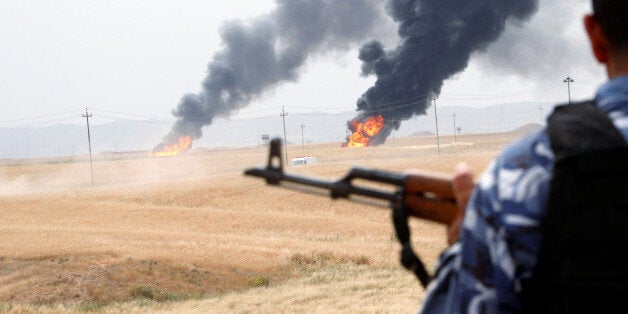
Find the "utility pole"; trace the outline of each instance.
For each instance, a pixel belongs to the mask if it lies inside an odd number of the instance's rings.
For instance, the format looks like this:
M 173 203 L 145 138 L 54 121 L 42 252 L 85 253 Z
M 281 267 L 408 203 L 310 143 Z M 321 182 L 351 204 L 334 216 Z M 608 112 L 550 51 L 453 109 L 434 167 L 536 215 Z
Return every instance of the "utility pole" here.
M 454 112 L 452 115 L 453 119 L 453 123 L 454 127 L 453 129 L 454 133 L 454 141 L 455 145 L 457 143 L 456 136 L 456 115 Z
M 302 140 L 302 148 L 304 151 L 304 141 L 303 130 L 305 127 L 304 123 L 303 125 L 302 123 L 301 125 L 300 128 L 301 126 Z
M 86 113 L 81 116 L 86 118 L 87 127 L 88 143 L 89 150 L 90 164 L 91 180 L 91 184 L 93 188 L 94 185 L 93 167 L 92 154 L 91 143 L 91 139 L 89 123 L 89 118 L 92 117 L 92 114 L 87 112 L 89 111 L 85 108 L 85 112 Z
M 568 76 L 563 82 L 567 83 L 568 87 L 568 103 L 571 104 L 570 91 L 570 83 L 574 82 L 575 81 Z
M 499 127 L 499 131 L 500 133 L 504 131 L 506 129 L 505 126 L 503 115 L 503 108 L 504 107 L 500 106 L 500 116 L 501 122 Z
M 439 135 L 438 126 L 437 111 L 436 100 L 438 99 L 437 96 L 435 96 L 431 99 L 433 100 L 435 115 L 436 132 L 437 144 L 437 150 L 440 155 L 440 148 Z
M 289 114 L 285 112 L 285 108 L 286 107 L 282 106 L 282 112 L 280 115 L 283 119 L 284 138 L 284 147 L 285 157 L 285 161 L 286 165 L 288 163 L 287 150 L 287 140 L 286 133 L 285 120 L 285 116 Z
M 395 117 L 391 118 L 391 120 L 393 124 L 393 128 L 392 132 L 393 140 L 393 146 L 396 146 L 395 131 L 395 122 L 400 121 L 401 121 L 401 120 Z
M 540 110 L 540 123 L 542 127 L 543 124 L 543 107 L 541 106 L 540 105 L 538 109 Z

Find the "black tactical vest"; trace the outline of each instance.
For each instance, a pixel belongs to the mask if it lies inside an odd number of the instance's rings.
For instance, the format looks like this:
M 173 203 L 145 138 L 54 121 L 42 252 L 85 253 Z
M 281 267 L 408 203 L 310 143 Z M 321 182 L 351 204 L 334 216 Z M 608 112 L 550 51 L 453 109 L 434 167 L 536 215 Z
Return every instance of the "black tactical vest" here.
M 543 239 L 536 269 L 533 278 L 523 286 L 524 310 L 530 313 L 605 313 L 628 312 L 628 249 L 628 146 L 622 136 L 605 113 L 591 102 L 558 106 L 548 119 L 547 129 L 556 160 L 551 180 L 548 209 L 542 225 Z

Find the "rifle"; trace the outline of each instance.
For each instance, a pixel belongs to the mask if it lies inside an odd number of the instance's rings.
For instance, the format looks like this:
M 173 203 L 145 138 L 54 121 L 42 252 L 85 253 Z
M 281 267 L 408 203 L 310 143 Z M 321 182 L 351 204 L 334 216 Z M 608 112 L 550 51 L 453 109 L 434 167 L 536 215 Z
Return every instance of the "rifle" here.
M 343 178 L 333 181 L 301 176 L 284 172 L 281 151 L 281 140 L 273 139 L 270 144 L 270 150 L 267 166 L 263 168 L 252 168 L 245 170 L 244 175 L 259 177 L 265 179 L 267 184 L 287 187 L 315 194 L 321 194 L 321 189 L 329 191 L 329 196 L 333 199 L 343 198 L 373 205 L 382 205 L 368 200 L 384 201 L 386 207 L 392 209 L 392 217 L 398 239 L 402 247 L 401 252 L 401 264 L 407 269 L 413 271 L 423 287 L 427 287 L 431 278 L 427 272 L 423 263 L 414 252 L 411 245 L 408 218 L 412 216 L 448 225 L 454 220 L 458 210 L 452 188 L 451 178 L 440 175 L 424 173 L 414 173 L 406 174 L 359 167 L 353 167 Z M 354 184 L 355 179 L 381 183 L 394 187 L 394 192 L 372 187 Z M 364 196 L 367 200 L 359 199 Z

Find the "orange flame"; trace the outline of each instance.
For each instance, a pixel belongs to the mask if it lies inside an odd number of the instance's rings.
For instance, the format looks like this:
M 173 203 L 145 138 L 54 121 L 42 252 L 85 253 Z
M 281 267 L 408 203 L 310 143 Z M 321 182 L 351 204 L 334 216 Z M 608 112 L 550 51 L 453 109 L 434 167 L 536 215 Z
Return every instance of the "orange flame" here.
M 343 147 L 362 147 L 369 146 L 369 141 L 375 136 L 383 129 L 384 125 L 384 119 L 382 115 L 377 115 L 369 117 L 361 122 L 356 119 L 352 120 L 350 128 L 352 129 L 353 133 L 347 138 L 347 142 L 343 144 Z
M 162 156 L 173 156 L 187 151 L 190 147 L 192 143 L 192 139 L 191 136 L 187 135 L 179 138 L 177 143 L 170 144 L 165 146 L 158 151 L 153 150 L 147 154 L 149 157 Z

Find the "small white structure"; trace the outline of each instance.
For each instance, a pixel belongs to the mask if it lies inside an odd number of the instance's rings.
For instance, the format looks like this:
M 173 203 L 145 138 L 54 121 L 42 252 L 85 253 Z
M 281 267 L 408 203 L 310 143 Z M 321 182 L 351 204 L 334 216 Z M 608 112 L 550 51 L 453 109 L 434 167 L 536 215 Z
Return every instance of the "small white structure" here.
M 270 141 L 270 136 L 267 134 L 263 134 L 261 137 L 262 141 L 262 145 L 264 146 L 268 146 Z
M 316 157 L 312 156 L 303 156 L 299 157 L 294 157 L 291 162 L 292 167 L 293 166 L 306 165 L 313 164 L 317 163 Z

